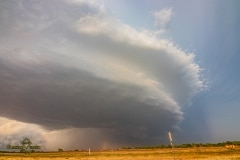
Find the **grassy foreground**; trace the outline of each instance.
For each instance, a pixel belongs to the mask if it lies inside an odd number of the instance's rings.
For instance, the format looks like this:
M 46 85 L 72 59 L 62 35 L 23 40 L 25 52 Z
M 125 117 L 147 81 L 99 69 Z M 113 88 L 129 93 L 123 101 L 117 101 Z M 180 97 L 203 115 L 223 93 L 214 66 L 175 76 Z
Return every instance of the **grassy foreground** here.
M 240 160 L 240 148 L 232 149 L 227 149 L 223 147 L 199 147 L 195 148 L 177 148 L 173 150 L 171 149 L 139 149 L 121 150 L 103 151 L 99 151 L 91 152 L 90 156 L 87 152 L 52 152 L 32 153 L 28 154 L 20 153 L 0 153 L 0 160 L 54 160 L 67 160 L 65 159 L 72 160 L 174 160 L 214 160 Z

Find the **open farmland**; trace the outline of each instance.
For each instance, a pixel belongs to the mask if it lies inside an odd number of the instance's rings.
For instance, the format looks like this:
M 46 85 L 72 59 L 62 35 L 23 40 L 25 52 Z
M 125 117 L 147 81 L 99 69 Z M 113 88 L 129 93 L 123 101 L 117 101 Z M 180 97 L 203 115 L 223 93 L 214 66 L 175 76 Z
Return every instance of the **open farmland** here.
M 177 148 L 173 150 L 169 148 L 167 149 L 140 149 L 118 150 L 95 151 L 90 154 L 86 151 L 72 152 L 45 152 L 25 154 L 23 153 L 0 153 L 0 160 L 13 160 L 11 159 L 20 160 L 53 160 L 51 159 L 60 160 L 67 160 L 65 159 L 72 160 L 132 160 L 130 159 L 137 160 L 171 160 L 173 159 L 178 160 L 182 160 L 186 159 L 191 160 L 240 160 L 240 148 L 230 149 L 223 147 L 200 147 L 196 148 Z

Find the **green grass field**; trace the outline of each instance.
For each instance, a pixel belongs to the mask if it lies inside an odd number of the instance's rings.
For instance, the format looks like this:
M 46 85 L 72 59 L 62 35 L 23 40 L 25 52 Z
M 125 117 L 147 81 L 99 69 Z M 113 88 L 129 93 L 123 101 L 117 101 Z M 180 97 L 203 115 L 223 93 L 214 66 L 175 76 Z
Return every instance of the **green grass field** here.
M 81 151 L 77 152 L 45 152 L 25 154 L 26 153 L 0 153 L 0 160 L 15 160 L 13 159 L 20 160 L 53 160 L 51 159 L 60 160 L 67 160 L 65 159 L 72 160 L 166 160 L 185 160 L 183 159 L 192 160 L 240 160 L 240 148 L 232 149 L 227 149 L 223 147 L 199 147 L 195 148 L 177 148 L 173 150 L 169 148 L 170 149 L 139 149 L 119 150 L 95 151 L 90 154 L 86 151 L 86 152 Z

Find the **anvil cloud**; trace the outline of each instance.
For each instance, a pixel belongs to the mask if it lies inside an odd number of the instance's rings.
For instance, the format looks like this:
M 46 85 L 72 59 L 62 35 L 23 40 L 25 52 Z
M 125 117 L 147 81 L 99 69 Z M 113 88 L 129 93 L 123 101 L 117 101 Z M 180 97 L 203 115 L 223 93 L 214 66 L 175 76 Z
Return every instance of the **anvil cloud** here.
M 139 145 L 156 143 L 156 139 L 161 139 L 167 131 L 176 129 L 178 124 L 183 118 L 182 107 L 190 103 L 191 99 L 203 86 L 200 76 L 200 68 L 194 61 L 194 54 L 185 52 L 169 41 L 155 35 L 150 35 L 143 31 L 138 30 L 124 23 L 110 15 L 104 6 L 96 4 L 95 2 L 54 0 L 48 1 L 18 0 L 14 1 L 1 1 L 0 10 L 0 36 L 0 116 L 22 122 L 35 124 L 40 127 L 39 132 L 48 137 L 55 132 L 76 136 L 73 143 L 81 143 L 84 136 L 99 137 L 95 145 L 106 143 L 110 146 L 125 145 Z M 27 128 L 25 132 L 32 132 Z M 83 134 L 83 132 L 90 133 L 96 134 Z

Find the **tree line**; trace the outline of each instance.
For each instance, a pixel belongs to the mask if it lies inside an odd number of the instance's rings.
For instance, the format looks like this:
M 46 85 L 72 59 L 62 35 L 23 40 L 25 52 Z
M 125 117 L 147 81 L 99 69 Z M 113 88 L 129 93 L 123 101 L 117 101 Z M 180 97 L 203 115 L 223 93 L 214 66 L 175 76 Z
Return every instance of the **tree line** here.
M 224 141 L 226 142 L 214 143 L 194 143 L 178 144 L 174 145 L 175 148 L 186 148 L 203 147 L 223 147 L 229 145 L 240 146 L 240 141 Z M 122 149 L 152 149 L 165 148 L 169 148 L 173 147 L 169 144 L 170 145 L 162 145 L 150 146 L 146 146 L 130 147 L 122 147 Z

